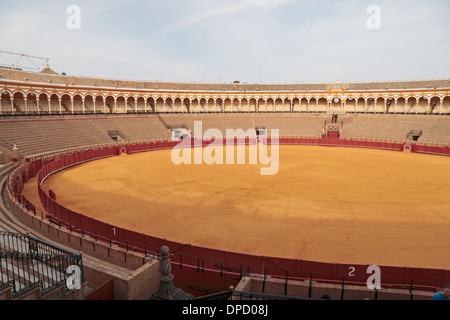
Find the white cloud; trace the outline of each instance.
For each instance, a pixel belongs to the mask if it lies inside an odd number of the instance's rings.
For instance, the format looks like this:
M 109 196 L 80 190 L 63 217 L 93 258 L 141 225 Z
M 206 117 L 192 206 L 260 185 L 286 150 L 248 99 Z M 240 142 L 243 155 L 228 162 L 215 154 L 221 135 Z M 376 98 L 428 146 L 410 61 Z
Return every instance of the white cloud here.
M 234 15 L 245 10 L 258 8 L 265 9 L 270 9 L 281 5 L 290 1 L 291 0 L 241 0 L 239 3 L 227 6 L 214 7 L 203 12 L 198 13 L 187 17 L 171 24 L 164 28 L 162 32 L 168 32 L 181 29 L 208 19 L 211 19 L 215 17 L 220 16 Z

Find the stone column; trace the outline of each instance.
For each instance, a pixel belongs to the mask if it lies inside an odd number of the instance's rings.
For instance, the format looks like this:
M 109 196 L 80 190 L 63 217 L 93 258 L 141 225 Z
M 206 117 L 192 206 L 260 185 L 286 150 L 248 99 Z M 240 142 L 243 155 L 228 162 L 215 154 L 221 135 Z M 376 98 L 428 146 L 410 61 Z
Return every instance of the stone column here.
M 166 246 L 162 246 L 160 250 L 161 255 L 160 270 L 159 281 L 160 279 L 160 285 L 158 291 L 154 293 L 150 299 L 153 300 L 193 300 L 194 296 L 174 286 L 173 281 L 174 277 L 172 273 L 171 274 L 172 269 L 169 258 L 169 248 Z

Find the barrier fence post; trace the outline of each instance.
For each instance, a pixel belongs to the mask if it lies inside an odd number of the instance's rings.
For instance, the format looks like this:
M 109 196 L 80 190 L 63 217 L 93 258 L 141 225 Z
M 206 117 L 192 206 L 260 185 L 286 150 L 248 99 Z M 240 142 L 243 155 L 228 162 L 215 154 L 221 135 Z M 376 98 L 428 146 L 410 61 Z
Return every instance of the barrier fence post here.
M 287 295 L 287 291 L 288 281 L 288 269 L 286 269 L 286 274 L 285 289 L 285 295 Z
M 265 293 L 265 286 L 267 274 L 267 267 L 265 267 L 264 270 L 264 276 L 263 280 L 262 293 Z
M 410 300 L 413 300 L 413 281 L 415 280 L 411 279 L 410 290 Z
M 312 294 L 312 272 L 310 272 L 309 288 L 308 297 L 311 298 Z
M 344 292 L 345 288 L 344 290 L 345 284 L 345 275 L 343 275 L 342 282 L 342 287 L 341 296 L 341 300 L 344 300 Z

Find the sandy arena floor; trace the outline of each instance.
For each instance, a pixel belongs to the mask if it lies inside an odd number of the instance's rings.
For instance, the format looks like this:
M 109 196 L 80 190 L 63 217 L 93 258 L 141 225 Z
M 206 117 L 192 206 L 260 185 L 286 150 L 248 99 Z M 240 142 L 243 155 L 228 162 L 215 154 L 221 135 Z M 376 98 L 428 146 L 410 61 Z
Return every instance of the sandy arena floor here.
M 108 223 L 151 235 L 184 243 L 260 255 L 328 262 L 436 268 L 450 268 L 450 169 L 450 158 L 446 157 L 366 149 L 305 146 L 280 146 L 280 162 L 278 175 L 260 176 L 260 165 L 176 165 L 172 163 L 170 150 L 119 156 L 80 165 L 52 176 L 44 183 L 44 189 L 53 189 L 59 202 L 75 211 Z M 35 178 L 26 184 L 24 193 L 33 201 L 37 201 Z

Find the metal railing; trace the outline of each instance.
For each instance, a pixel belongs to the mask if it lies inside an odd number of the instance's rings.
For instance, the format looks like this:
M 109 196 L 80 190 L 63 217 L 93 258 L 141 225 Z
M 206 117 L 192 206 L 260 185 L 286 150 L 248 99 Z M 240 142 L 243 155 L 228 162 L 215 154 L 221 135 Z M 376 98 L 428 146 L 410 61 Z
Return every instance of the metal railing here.
M 315 299 L 303 297 L 298 297 L 282 295 L 272 294 L 259 293 L 255 292 L 247 292 L 241 291 L 231 290 L 227 291 L 213 294 L 196 298 L 193 300 L 208 300 L 212 301 L 231 300 L 252 300 L 250 301 L 258 300 L 256 301 L 265 300 L 272 300 L 270 301 L 277 300 L 319 300 Z
M 79 269 L 79 286 L 84 282 L 84 275 L 81 254 L 75 254 L 36 238 L 28 234 L 20 234 L 4 232 L 0 232 L 0 290 L 10 287 L 12 288 L 12 297 L 15 298 L 36 288 L 40 287 L 41 294 L 43 295 L 65 284 L 66 286 L 66 291 L 73 289 L 66 285 L 70 275 L 67 268 L 75 266 Z

